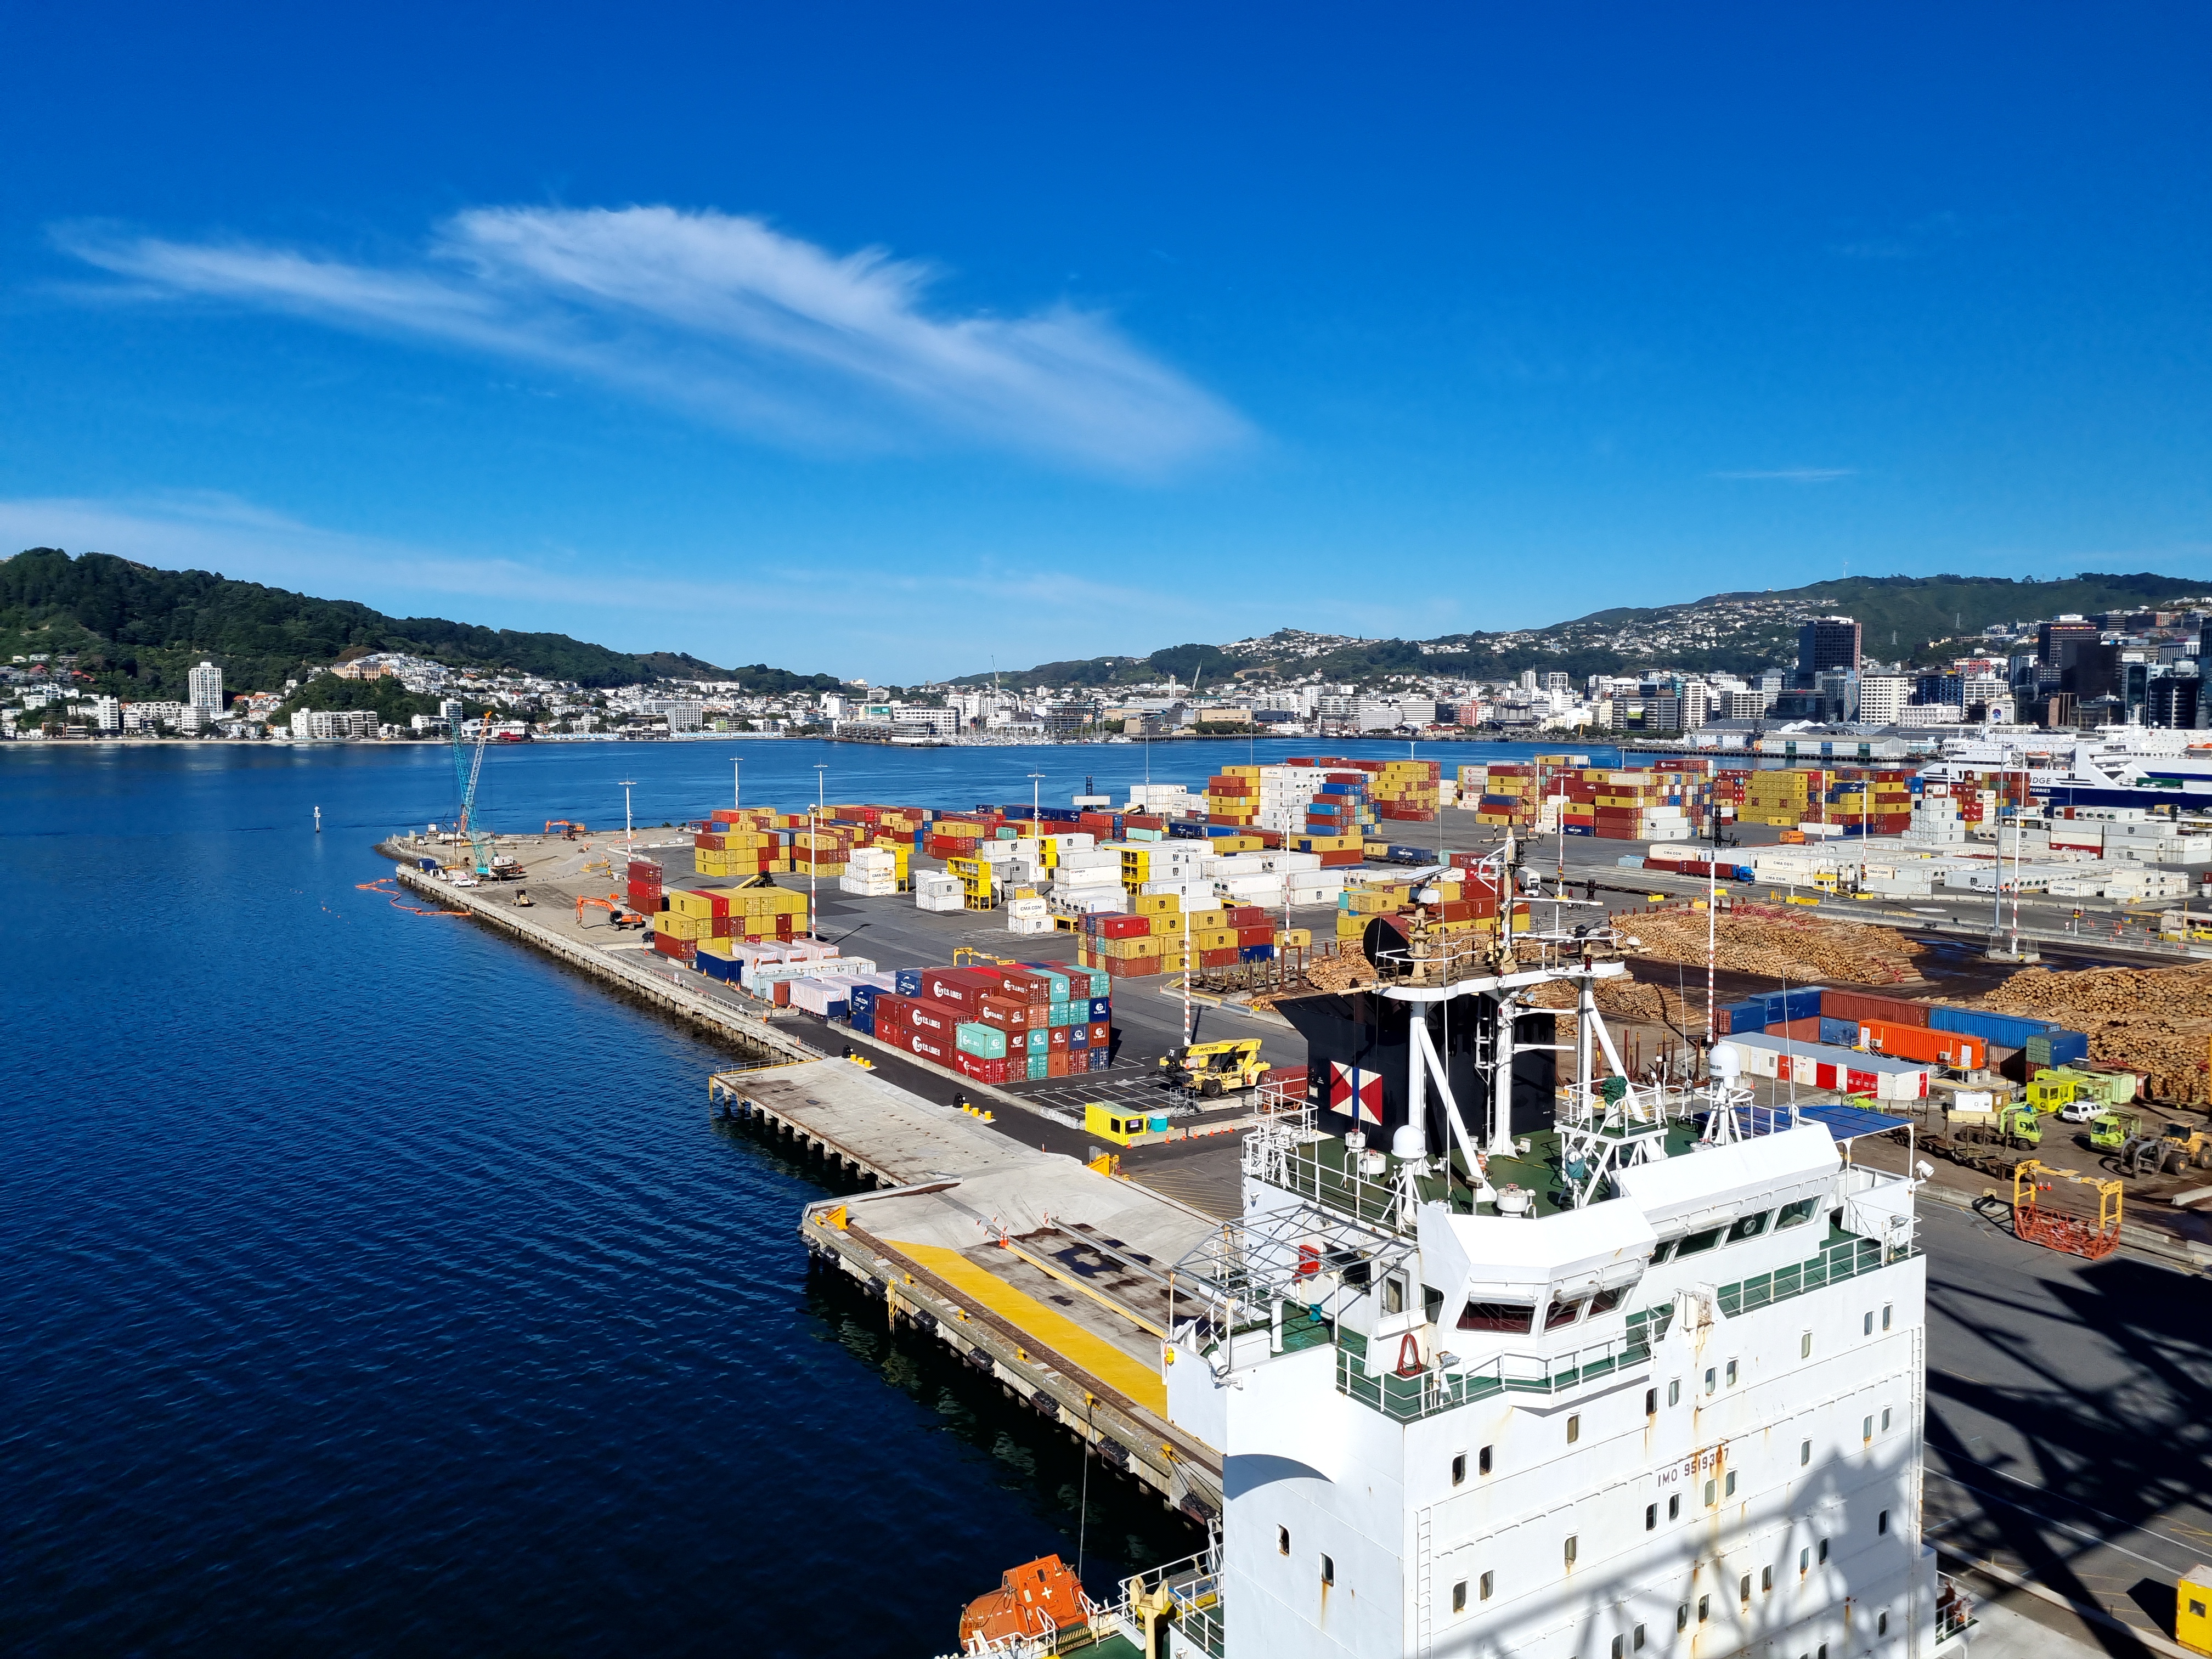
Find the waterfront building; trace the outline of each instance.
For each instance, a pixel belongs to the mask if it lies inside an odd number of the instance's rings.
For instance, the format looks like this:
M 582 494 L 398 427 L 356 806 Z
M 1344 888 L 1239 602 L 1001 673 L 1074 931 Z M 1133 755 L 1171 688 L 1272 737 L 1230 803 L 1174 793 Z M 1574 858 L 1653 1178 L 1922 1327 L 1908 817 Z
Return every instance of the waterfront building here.
M 210 661 L 204 659 L 188 672 L 188 705 L 193 708 L 220 714 L 224 707 L 223 678 L 222 671 Z

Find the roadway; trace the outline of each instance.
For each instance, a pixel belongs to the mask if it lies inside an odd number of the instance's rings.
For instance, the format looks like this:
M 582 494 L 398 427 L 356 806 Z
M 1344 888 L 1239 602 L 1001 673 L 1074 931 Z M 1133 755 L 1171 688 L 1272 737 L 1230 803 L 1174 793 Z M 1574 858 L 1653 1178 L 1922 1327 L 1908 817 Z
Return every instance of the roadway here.
M 2175 1579 L 2212 1553 L 2212 1282 L 2121 1254 L 2096 1263 L 2014 1241 L 2002 1228 L 1972 1213 L 1923 1204 L 1919 1225 L 1929 1269 L 1926 1524 L 1944 1549 L 2031 1579 L 2071 1602 L 2100 1608 L 2137 1631 L 2172 1632 Z M 2124 1634 L 2090 1622 L 2076 1632 L 2119 1659 L 2146 1651 Z

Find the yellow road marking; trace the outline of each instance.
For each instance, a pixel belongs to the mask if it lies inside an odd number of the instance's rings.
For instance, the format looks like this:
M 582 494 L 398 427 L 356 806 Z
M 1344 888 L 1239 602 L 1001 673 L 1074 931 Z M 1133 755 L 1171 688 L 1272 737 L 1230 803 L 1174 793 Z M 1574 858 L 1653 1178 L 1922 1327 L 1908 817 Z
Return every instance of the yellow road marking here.
M 1060 1353 L 1163 1418 L 1166 1408 L 1165 1382 L 1158 1371 L 956 1252 L 947 1248 L 893 1241 L 897 1249 L 970 1297 L 1036 1339 L 1036 1346 Z

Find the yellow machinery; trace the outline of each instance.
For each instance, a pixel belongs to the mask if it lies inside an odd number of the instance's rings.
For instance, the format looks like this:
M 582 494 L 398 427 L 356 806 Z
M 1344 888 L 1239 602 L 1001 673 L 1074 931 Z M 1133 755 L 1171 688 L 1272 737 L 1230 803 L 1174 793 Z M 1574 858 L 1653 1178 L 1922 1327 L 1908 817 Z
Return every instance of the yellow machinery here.
M 1273 1066 L 1260 1059 L 1261 1039 L 1247 1038 L 1183 1046 L 1161 1056 L 1158 1068 L 1173 1083 L 1210 1098 L 1255 1087 Z
M 1084 1107 L 1085 1132 L 1126 1147 L 1170 1139 L 1168 1119 L 1164 1115 L 1152 1119 L 1143 1109 L 1118 1107 L 1103 1103 L 1090 1103 Z M 1100 1173 L 1115 1173 L 1110 1168 Z M 1098 1167 L 1096 1159 L 1091 1167 Z
M 2175 1628 L 2176 1638 L 2184 1648 L 2200 1655 L 2212 1656 L 2212 1567 L 2199 1562 L 2181 1576 L 2178 1585 Z
M 2030 1159 L 2022 1160 L 2014 1170 L 2013 1218 L 2015 1237 L 2095 1261 L 2111 1254 L 2118 1243 L 2123 1207 L 2123 1183 L 2117 1180 L 2100 1180 Z M 2096 1188 L 2100 1198 L 2097 1223 L 2047 1207 L 2039 1203 L 2038 1194 L 2053 1190 L 2054 1178 Z

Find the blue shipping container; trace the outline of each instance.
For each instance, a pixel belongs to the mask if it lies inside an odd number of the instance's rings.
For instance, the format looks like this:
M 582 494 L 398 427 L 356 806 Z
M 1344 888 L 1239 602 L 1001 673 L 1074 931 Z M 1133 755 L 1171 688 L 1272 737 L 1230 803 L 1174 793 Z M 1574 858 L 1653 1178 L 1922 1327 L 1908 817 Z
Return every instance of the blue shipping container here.
M 1111 1049 L 1104 1045 L 1088 1049 L 1088 1067 L 1091 1071 L 1102 1072 L 1109 1068 L 1111 1059 Z
M 903 996 L 919 996 L 921 993 L 925 970 L 916 969 L 894 970 L 896 994 Z
M 1766 1004 L 1765 999 L 1752 999 L 1737 1004 L 1723 1006 L 1719 1011 L 1717 1024 L 1726 1021 L 1726 1034 L 1731 1035 L 1741 1032 L 1763 1033 L 1769 1022 L 1766 1017 Z
M 2012 1048 L 2023 1048 L 2030 1036 L 2043 1035 L 2057 1029 L 2051 1022 L 1977 1010 L 1937 1006 L 1930 1010 L 1929 1024 L 1934 1029 L 1980 1036 L 1993 1046 Z
M 850 1017 L 851 1029 L 860 1035 L 873 1036 L 873 1021 L 872 1014 L 855 1012 Z
M 1111 1019 L 1111 1001 L 1109 996 L 1093 994 L 1089 1000 L 1089 1018 L 1091 1022 L 1102 1022 Z
M 1239 946 L 1239 962 L 1255 962 L 1273 960 L 1274 956 L 1274 946 L 1271 944 Z
M 2054 1066 L 2066 1066 L 2087 1058 L 2088 1041 L 2085 1034 L 2055 1028 L 2047 1034 L 2051 1051 L 2048 1064 Z
M 1854 1048 L 1859 1041 L 1860 1027 L 1856 1020 L 1823 1016 L 1820 1022 L 1820 1041 L 1823 1044 Z
M 879 988 L 865 985 L 849 988 L 848 1000 L 856 1020 L 862 1016 L 872 1016 L 874 1000 L 879 994 Z

